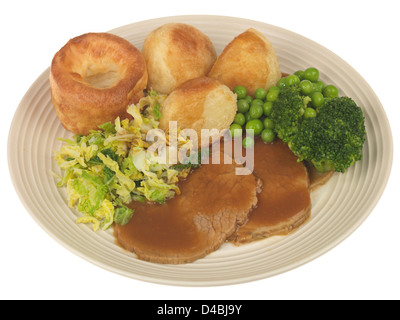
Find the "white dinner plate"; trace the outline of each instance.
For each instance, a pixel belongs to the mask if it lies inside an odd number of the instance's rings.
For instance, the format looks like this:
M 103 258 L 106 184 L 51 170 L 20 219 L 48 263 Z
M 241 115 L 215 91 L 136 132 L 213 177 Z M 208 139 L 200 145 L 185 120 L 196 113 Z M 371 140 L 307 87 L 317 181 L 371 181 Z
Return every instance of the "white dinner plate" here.
M 129 40 L 140 50 L 147 33 L 168 22 L 181 22 L 193 25 L 209 36 L 219 54 L 233 38 L 250 27 L 255 28 L 265 34 L 275 47 L 283 71 L 290 73 L 313 66 L 319 69 L 321 78 L 326 84 L 333 83 L 339 88 L 340 94 L 352 97 L 363 110 L 366 118 L 367 138 L 363 152 L 363 159 L 343 174 L 337 174 L 324 186 L 312 194 L 312 211 L 310 220 L 291 235 L 272 238 L 236 247 L 228 243 L 209 255 L 190 264 L 176 265 L 165 265 L 146 262 L 137 259 L 134 254 L 125 251 L 115 244 L 112 230 L 93 232 L 89 225 L 76 225 L 75 220 L 80 214 L 67 206 L 65 190 L 57 188 L 52 172 L 60 172 L 53 158 L 53 150 L 58 150 L 61 144 L 56 138 L 72 136 L 62 126 L 52 106 L 48 77 L 49 69 L 45 70 L 33 84 L 21 101 L 11 124 L 8 141 L 8 155 L 9 169 L 16 191 L 28 212 L 32 215 L 36 222 L 58 242 L 79 256 L 105 269 L 134 279 L 163 284 L 187 286 L 204 286 L 236 284 L 266 278 L 298 267 L 327 252 L 349 236 L 369 215 L 382 195 L 390 174 L 393 155 L 392 133 L 385 112 L 378 98 L 363 78 L 348 64 L 329 50 L 306 38 L 287 30 L 260 22 L 231 17 L 199 15 L 167 17 L 134 23 L 109 31 Z

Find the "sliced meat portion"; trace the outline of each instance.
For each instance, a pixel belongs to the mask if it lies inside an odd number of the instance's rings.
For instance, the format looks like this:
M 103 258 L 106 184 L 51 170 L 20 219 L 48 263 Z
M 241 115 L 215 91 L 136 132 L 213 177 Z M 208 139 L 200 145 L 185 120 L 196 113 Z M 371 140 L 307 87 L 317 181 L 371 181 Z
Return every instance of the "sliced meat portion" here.
M 130 205 L 135 211 L 129 223 L 124 226 L 114 225 L 114 232 L 117 242 L 124 248 L 135 253 L 139 259 L 159 263 L 179 264 L 191 262 L 204 256 L 217 249 L 236 231 L 237 227 L 247 221 L 248 215 L 257 202 L 257 180 L 253 175 L 241 176 L 235 174 L 236 164 L 213 164 L 211 160 L 209 164 L 204 164 L 194 170 L 179 186 L 182 193 L 162 204 L 154 204 L 134 202 Z
M 303 223 L 309 218 L 311 208 L 310 189 L 309 179 L 307 170 L 305 166 L 302 162 L 297 162 L 297 159 L 286 145 L 279 140 L 270 144 L 266 144 L 257 138 L 254 149 L 254 175 L 262 181 L 262 189 L 258 196 L 258 200 L 257 207 L 251 212 L 248 222 L 242 226 L 231 236 L 229 240 L 236 244 L 245 243 L 275 235 L 284 235 L 290 233 Z
M 328 182 L 332 177 L 334 173 L 334 171 L 330 171 L 321 173 L 316 170 L 314 166 L 310 163 L 305 162 L 306 167 L 308 171 L 310 182 L 310 187 L 311 191 L 315 191 L 316 190 Z

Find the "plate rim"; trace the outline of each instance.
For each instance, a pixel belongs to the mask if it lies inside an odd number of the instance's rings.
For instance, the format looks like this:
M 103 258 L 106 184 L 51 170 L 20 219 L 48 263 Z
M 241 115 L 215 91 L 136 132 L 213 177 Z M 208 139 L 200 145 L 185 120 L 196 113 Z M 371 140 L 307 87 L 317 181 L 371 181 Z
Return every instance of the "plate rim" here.
M 183 286 L 213 286 L 237 284 L 247 282 L 263 279 L 283 273 L 296 268 L 313 260 L 326 253 L 338 245 L 352 234 L 368 217 L 372 212 L 381 198 L 387 186 L 392 171 L 393 161 L 393 137 L 389 119 L 379 98 L 366 80 L 349 64 L 339 56 L 330 50 L 316 42 L 297 33 L 287 29 L 260 21 L 237 17 L 222 15 L 176 15 L 142 20 L 121 26 L 113 29 L 107 32 L 121 34 L 124 30 L 129 29 L 136 24 L 156 22 L 161 23 L 168 21 L 194 18 L 228 20 L 239 20 L 250 23 L 264 25 L 279 31 L 289 32 L 300 38 L 305 39 L 335 55 L 362 80 L 367 87 L 369 93 L 374 95 L 374 97 L 379 103 L 379 115 L 382 116 L 385 123 L 385 132 L 389 135 L 385 137 L 389 153 L 386 156 L 388 166 L 385 177 L 379 187 L 378 195 L 361 216 L 348 232 L 344 233 L 334 241 L 330 242 L 329 245 L 311 255 L 306 256 L 295 264 L 287 265 L 286 268 L 281 268 L 272 272 L 259 273 L 253 276 L 243 277 L 239 279 L 204 281 L 200 283 L 186 280 L 179 281 L 163 280 L 159 278 L 147 277 L 142 275 L 132 274 L 102 263 L 86 255 L 59 238 L 40 221 L 31 208 L 23 196 L 20 188 L 16 182 L 16 165 L 12 157 L 12 138 L 13 128 L 17 120 L 18 113 L 20 113 L 24 104 L 42 78 L 48 75 L 50 67 L 43 71 L 27 90 L 20 102 L 12 118 L 7 139 L 7 156 L 9 172 L 14 189 L 24 207 L 36 223 L 50 236 L 65 248 L 87 261 L 97 266 L 123 276 L 143 281 L 160 284 Z

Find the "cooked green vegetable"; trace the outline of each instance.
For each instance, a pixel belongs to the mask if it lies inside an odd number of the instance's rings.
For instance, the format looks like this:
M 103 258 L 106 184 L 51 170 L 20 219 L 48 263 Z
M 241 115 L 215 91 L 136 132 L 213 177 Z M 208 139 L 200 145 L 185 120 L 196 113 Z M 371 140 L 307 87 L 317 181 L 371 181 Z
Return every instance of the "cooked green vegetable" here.
M 308 103 L 312 99 L 307 96 L 303 97 L 301 94 L 301 89 L 297 86 L 287 86 L 281 88 L 278 98 L 273 104 L 273 107 L 270 116 L 275 125 L 275 130 L 278 138 L 287 143 L 291 141 L 292 137 L 297 133 L 299 124 L 302 121 L 304 113 Z
M 254 97 L 256 99 L 265 100 L 267 93 L 267 91 L 263 88 L 258 88 L 255 90 Z
M 272 99 L 264 104 L 264 127 L 268 128 L 267 124 L 271 120 L 275 132 L 278 138 L 285 142 L 299 159 L 309 161 L 321 172 L 333 170 L 340 172 L 344 172 L 362 157 L 362 150 L 366 135 L 363 112 L 350 97 L 338 97 L 338 88 L 332 84 L 326 85 L 319 78 L 319 71 L 315 68 L 308 68 L 303 72 L 299 71 L 295 74 L 284 77 L 278 82 L 277 87 L 271 87 L 266 96 L 272 95 Z M 264 142 L 269 142 L 273 140 L 273 135 L 265 129 L 261 135 Z M 246 126 L 253 120 L 247 120 Z
M 315 109 L 310 107 L 307 107 L 305 110 L 304 114 L 304 118 L 312 118 L 316 117 L 317 113 Z
M 300 79 L 297 75 L 293 74 L 288 76 L 287 75 L 286 81 L 286 85 L 289 86 L 296 85 L 300 83 Z
M 240 99 L 244 99 L 246 97 L 247 93 L 247 91 L 245 87 L 241 86 L 236 86 L 233 90 L 234 93 L 236 93 L 238 101 Z
M 322 106 L 324 103 L 324 97 L 322 93 L 317 91 L 311 94 L 311 101 L 314 108 L 318 108 Z
M 260 100 L 256 99 L 252 101 L 257 103 L 252 103 L 252 104 L 249 111 L 250 116 L 252 119 L 256 119 L 260 118 L 263 114 L 263 102 Z
M 269 118 L 265 118 L 263 122 L 264 128 L 267 129 L 274 129 L 274 125 L 275 126 L 273 121 Z
M 304 79 L 308 80 L 312 82 L 314 82 L 318 81 L 319 77 L 319 70 L 313 67 L 308 67 L 304 72 Z
M 268 91 L 266 96 L 266 100 L 267 102 L 271 102 L 275 101 L 278 97 L 280 89 L 276 86 L 271 86 Z
M 246 120 L 244 114 L 242 113 L 237 113 L 235 116 L 233 123 L 237 124 L 241 126 L 245 124 Z
M 299 70 L 294 73 L 294 74 L 298 76 L 301 81 L 304 80 L 304 72 L 305 74 L 304 70 Z
M 245 99 L 239 99 L 237 102 L 237 108 L 239 113 L 244 113 L 248 112 L 250 107 L 249 102 Z
M 243 136 L 242 135 L 242 126 L 240 124 L 234 123 L 229 127 L 231 137 L 235 138 Z
M 324 97 L 330 98 L 333 98 L 338 96 L 338 89 L 333 85 L 328 85 L 323 89 L 323 93 Z
M 273 130 L 269 128 L 265 128 L 261 133 L 261 137 L 264 142 L 269 143 L 273 142 L 275 139 L 275 135 L 276 135 L 274 131 Z
M 156 103 L 158 104 L 155 104 L 153 112 L 154 112 L 154 116 L 156 120 L 160 120 L 162 116 L 160 109 L 160 107 L 161 109 L 160 104 Z
M 254 139 L 251 137 L 245 137 L 242 141 L 242 146 L 245 148 L 253 148 L 255 143 Z
M 57 185 L 61 187 L 66 187 L 69 206 L 78 210 L 83 215 L 77 219 L 76 223 L 93 223 L 93 230 L 101 229 L 105 230 L 115 222 L 123 225 L 128 222 L 134 211 L 126 206 L 132 201 L 144 201 L 163 202 L 180 192 L 177 183 L 180 177 L 186 177 L 191 168 L 175 168 L 165 162 L 161 161 L 157 152 L 146 152 L 152 142 L 146 141 L 146 135 L 149 130 L 158 128 L 158 121 L 161 116 L 160 105 L 165 97 L 151 90 L 148 95 L 140 100 L 138 104 L 129 106 L 127 112 L 133 116 L 133 120 L 117 118 L 114 123 L 109 122 L 99 126 L 99 130 L 91 131 L 88 136 L 77 135 L 70 139 L 59 139 L 65 143 L 55 154 L 55 158 L 63 173 Z M 188 142 L 186 137 L 178 135 L 178 147 Z M 168 148 L 168 134 L 165 139 Z
M 259 119 L 252 119 L 248 121 L 245 126 L 246 131 L 253 131 L 252 135 L 256 136 L 260 135 L 262 131 L 264 128 L 263 122 Z
M 366 135 L 363 112 L 350 97 L 339 97 L 339 89 L 334 85 L 325 83 L 319 79 L 319 70 L 313 67 L 303 70 L 299 70 L 292 74 L 281 78 L 275 86 L 270 87 L 267 91 L 261 88 L 256 89 L 254 98 L 245 95 L 247 90 L 240 85 L 233 90 L 238 94 L 238 113 L 230 130 L 244 128 L 248 130 L 252 130 L 255 136 L 261 135 L 261 139 L 266 143 L 271 143 L 277 137 L 287 144 L 300 161 L 305 160 L 311 163 L 321 172 L 333 170 L 343 172 L 362 157 L 362 150 Z M 244 147 L 250 147 L 254 141 L 252 138 L 242 141 Z
M 325 83 L 322 81 L 319 80 L 313 83 L 313 88 L 314 92 L 318 92 L 322 93 L 322 91 L 323 91 L 325 87 Z
M 350 97 L 338 97 L 337 98 L 327 99 L 322 107 L 318 109 L 317 117 L 307 118 L 300 122 L 296 134 L 292 136 L 289 142 L 289 146 L 293 153 L 298 156 L 300 160 L 306 160 L 311 162 L 319 172 L 334 170 L 338 172 L 344 172 L 362 157 L 361 153 L 366 136 L 363 112 Z
M 205 158 L 209 157 L 210 153 L 210 152 L 209 148 L 205 147 L 194 153 L 190 156 L 186 158 L 183 162 L 175 165 L 171 167 L 171 169 L 182 170 L 193 168 L 196 168 L 202 163 Z
M 245 100 L 246 100 L 249 105 L 252 103 L 253 99 L 253 97 L 249 95 L 246 95 L 244 99 Z
M 313 85 L 311 81 L 307 80 L 302 80 L 299 85 L 300 88 L 303 95 L 310 95 L 313 91 Z
M 271 101 L 268 101 L 263 104 L 263 108 L 264 116 L 269 116 L 271 114 L 272 108 L 273 105 Z

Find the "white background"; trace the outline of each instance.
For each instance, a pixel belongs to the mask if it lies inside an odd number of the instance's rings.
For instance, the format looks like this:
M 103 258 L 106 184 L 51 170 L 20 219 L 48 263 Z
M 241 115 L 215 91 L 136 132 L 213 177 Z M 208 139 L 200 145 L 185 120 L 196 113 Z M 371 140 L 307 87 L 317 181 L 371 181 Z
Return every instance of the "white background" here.
M 0 60 L 1 160 L 0 225 L 0 299 L 396 299 L 400 299 L 400 261 L 399 156 L 397 149 L 400 136 L 400 79 L 398 33 L 400 29 L 398 1 L 306 1 L 203 0 L 199 1 L 101 1 L 37 1 L 2 1 L 0 7 Z M 7 155 L 7 139 L 11 121 L 21 99 L 35 79 L 48 67 L 55 52 L 72 37 L 91 31 L 97 32 L 110 30 L 120 26 L 147 19 L 181 14 L 207 14 L 233 16 L 256 20 L 286 28 L 313 40 L 333 51 L 355 68 L 367 81 L 379 97 L 391 123 L 395 149 L 392 173 L 383 196 L 367 220 L 346 240 L 326 254 L 307 264 L 289 272 L 267 279 L 238 285 L 206 288 L 189 288 L 153 284 L 119 276 L 96 266 L 76 256 L 56 242 L 37 225 L 22 205 L 15 192 L 8 172 Z

